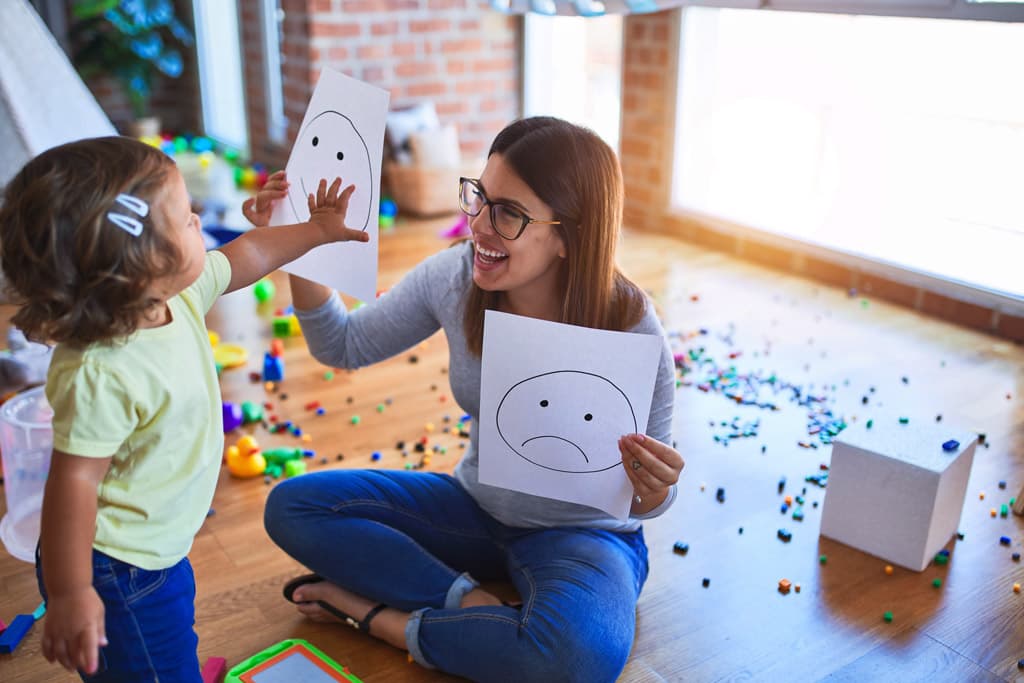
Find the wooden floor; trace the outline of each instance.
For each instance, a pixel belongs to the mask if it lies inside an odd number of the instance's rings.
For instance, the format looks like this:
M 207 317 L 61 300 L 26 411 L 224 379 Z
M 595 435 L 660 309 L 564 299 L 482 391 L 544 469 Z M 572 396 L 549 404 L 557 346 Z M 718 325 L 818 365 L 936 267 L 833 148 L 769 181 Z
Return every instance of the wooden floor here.
M 787 493 L 799 493 L 805 477 L 829 461 L 829 448 L 800 448 L 797 441 L 808 440 L 806 410 L 783 399 L 778 412 L 737 405 L 721 395 L 685 385 L 678 390 L 674 436 L 687 462 L 677 503 L 666 515 L 645 525 L 652 570 L 639 604 L 636 643 L 622 681 L 957 681 L 1022 680 L 1016 662 L 1024 656 L 1024 594 L 1013 594 L 1012 583 L 1024 581 L 1024 567 L 1009 558 L 1024 538 L 1024 518 L 990 518 L 989 508 L 1009 501 L 1024 482 L 1024 348 L 891 306 L 752 266 L 663 237 L 626 234 L 621 255 L 624 268 L 656 297 L 677 350 L 704 349 L 705 356 L 741 370 L 774 370 L 780 380 L 835 396 L 834 412 L 851 422 L 899 414 L 985 432 L 990 448 L 978 448 L 961 520 L 964 540 L 950 544 L 952 562 L 917 573 L 901 569 L 886 577 L 880 560 L 818 536 L 823 491 L 809 484 L 803 522 L 779 515 L 778 478 L 788 478 Z M 261 523 L 267 487 L 262 480 L 234 481 L 224 471 L 213 504 L 216 511 L 199 533 L 191 555 L 198 581 L 197 616 L 200 657 L 223 656 L 232 664 L 284 638 L 308 638 L 367 682 L 455 680 L 408 663 L 405 654 L 346 628 L 306 623 L 280 595 L 282 583 L 303 570 L 269 542 Z M 299 422 L 319 454 L 312 467 L 403 467 L 395 442 L 416 440 L 432 422 L 431 442 L 447 447 L 447 454 L 434 456 L 428 469 L 450 472 L 460 454 L 457 437 L 441 433 L 445 414 L 456 420 L 461 412 L 448 396 L 446 340 L 437 335 L 424 345 L 378 365 L 325 380 L 324 370 L 308 356 L 301 337 L 287 341 L 285 401 L 249 381 L 248 369 L 226 371 L 221 382 L 226 400 L 270 400 L 278 417 Z M 210 329 L 249 348 L 253 370 L 269 342 L 272 307 L 257 307 L 250 291 L 221 300 L 210 318 Z M 446 245 L 437 235 L 450 221 L 401 224 L 381 239 L 381 288 L 392 285 L 414 262 Z M 0 552 L 0 618 L 32 610 L 39 601 L 32 568 Z M 38 625 L 13 656 L 0 656 L 0 682 L 13 683 L 74 680 L 40 658 Z M 741 424 L 760 419 L 758 435 L 721 444 L 713 438 L 735 417 Z M 293 445 L 295 438 L 254 431 L 262 446 Z M 801 592 L 783 596 L 775 588 L 782 577 L 801 585 Z M 318 399 L 328 414 L 317 418 L 303 408 Z M 690 544 L 686 557 L 671 552 L 677 539 Z M 788 545 L 775 537 L 781 525 L 794 533 Z M 278 305 L 286 302 L 286 282 L 279 276 Z M 726 489 L 725 503 L 714 500 L 718 487 Z M 1013 549 L 998 544 L 1002 535 L 1012 538 Z M 384 454 L 380 463 L 370 461 L 373 450 Z M 382 413 L 375 408 L 389 398 L 393 400 Z

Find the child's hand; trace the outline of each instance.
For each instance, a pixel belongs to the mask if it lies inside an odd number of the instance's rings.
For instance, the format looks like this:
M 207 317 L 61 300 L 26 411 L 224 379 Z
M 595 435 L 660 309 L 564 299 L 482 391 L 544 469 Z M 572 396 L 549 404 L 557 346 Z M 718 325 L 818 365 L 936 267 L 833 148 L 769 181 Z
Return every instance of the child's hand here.
M 50 596 L 47 605 L 42 642 L 42 654 L 50 663 L 56 661 L 70 671 L 79 669 L 88 675 L 96 672 L 99 659 L 99 648 L 107 645 L 104 617 L 104 605 L 92 585 L 84 589 L 64 596 Z
M 328 241 L 357 241 L 366 242 L 370 239 L 366 232 L 347 228 L 344 223 L 350 198 L 355 190 L 355 185 L 350 185 L 341 191 L 342 178 L 336 178 L 329 188 L 325 179 L 321 179 L 315 197 L 312 193 L 308 197 L 308 205 L 310 213 L 310 222 L 322 228 Z
M 242 210 L 244 216 L 255 226 L 260 227 L 268 225 L 270 220 L 274 203 L 287 195 L 289 186 L 284 169 L 270 175 L 263 187 L 259 190 L 256 196 L 248 199 L 243 203 Z

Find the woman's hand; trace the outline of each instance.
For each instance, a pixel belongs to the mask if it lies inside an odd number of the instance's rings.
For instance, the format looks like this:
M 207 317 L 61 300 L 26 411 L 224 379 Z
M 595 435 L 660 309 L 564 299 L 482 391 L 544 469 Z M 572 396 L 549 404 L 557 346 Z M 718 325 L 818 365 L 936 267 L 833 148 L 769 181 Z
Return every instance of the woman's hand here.
M 285 171 L 281 170 L 274 173 L 268 177 L 267 181 L 254 197 L 248 199 L 243 203 L 242 210 L 243 214 L 254 226 L 259 227 L 268 225 L 272 214 L 274 203 L 287 195 L 289 186 Z
M 631 508 L 631 514 L 642 514 L 655 508 L 665 500 L 672 485 L 676 483 L 685 464 L 681 455 L 673 448 L 643 434 L 631 434 L 621 437 L 618 444 L 626 474 L 633 486 L 634 492 Z
M 344 223 L 351 195 L 355 190 L 355 185 L 350 185 L 341 191 L 342 179 L 337 177 L 328 188 L 327 180 L 321 179 L 318 186 L 316 195 L 310 194 L 307 199 L 310 216 L 309 222 L 320 227 L 329 241 L 355 241 L 366 242 L 370 239 L 366 232 L 347 228 Z

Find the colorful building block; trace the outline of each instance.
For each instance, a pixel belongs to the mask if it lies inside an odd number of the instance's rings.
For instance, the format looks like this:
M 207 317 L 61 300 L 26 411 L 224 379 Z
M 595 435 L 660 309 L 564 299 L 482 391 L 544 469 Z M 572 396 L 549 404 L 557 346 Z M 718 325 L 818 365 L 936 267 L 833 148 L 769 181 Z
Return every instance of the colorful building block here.
M 35 621 L 32 615 L 26 614 L 18 614 L 0 635 L 0 653 L 5 654 L 13 653 L 31 628 Z
M 225 677 L 227 672 L 227 664 L 225 658 L 217 657 L 208 658 L 201 671 L 201 675 L 203 683 L 223 683 Z
M 274 357 L 271 353 L 267 352 L 264 357 L 263 374 L 264 381 L 269 382 L 275 382 L 282 381 L 284 376 L 284 368 L 283 359 L 279 357 Z

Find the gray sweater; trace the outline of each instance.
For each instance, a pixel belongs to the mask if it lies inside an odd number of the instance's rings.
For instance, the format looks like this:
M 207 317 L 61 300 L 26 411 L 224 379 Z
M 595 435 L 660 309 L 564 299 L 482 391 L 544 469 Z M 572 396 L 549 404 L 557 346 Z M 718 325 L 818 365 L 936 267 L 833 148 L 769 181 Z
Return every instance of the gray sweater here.
M 348 314 L 337 293 L 316 310 L 296 312 L 313 357 L 325 365 L 343 368 L 355 368 L 375 363 L 407 350 L 443 328 L 449 344 L 449 377 L 454 398 L 472 418 L 471 441 L 453 475 L 484 510 L 505 525 L 517 527 L 575 526 L 627 531 L 638 529 L 641 517 L 622 522 L 595 508 L 527 494 L 478 483 L 478 436 L 476 428 L 480 407 L 481 359 L 469 353 L 463 329 L 464 300 L 472 281 L 472 244 L 468 241 L 442 251 L 424 260 L 378 300 Z M 673 360 L 666 339 L 663 348 L 646 434 L 670 445 L 674 395 Z M 629 331 L 666 337 L 650 303 L 642 320 Z M 641 518 L 657 517 L 671 505 L 677 493 L 674 485 L 664 503 Z

